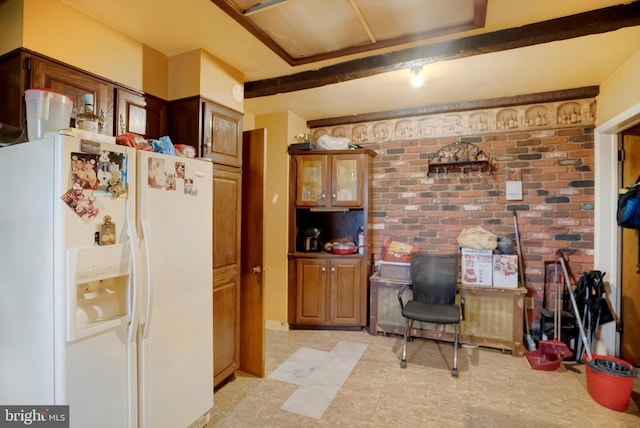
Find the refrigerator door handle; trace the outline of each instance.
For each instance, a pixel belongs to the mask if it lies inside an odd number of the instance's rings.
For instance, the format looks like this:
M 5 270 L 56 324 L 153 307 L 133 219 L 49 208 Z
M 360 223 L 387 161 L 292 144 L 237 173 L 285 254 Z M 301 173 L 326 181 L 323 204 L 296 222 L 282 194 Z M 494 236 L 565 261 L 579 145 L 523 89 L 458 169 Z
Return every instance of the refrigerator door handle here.
M 152 310 L 152 286 L 151 269 L 150 250 L 151 246 L 149 241 L 150 229 L 148 220 L 144 219 L 142 221 L 142 226 L 144 246 L 146 265 L 146 301 L 144 318 L 143 322 L 142 339 L 147 339 L 149 335 L 151 314 Z
M 128 333 L 128 339 L 130 343 L 136 342 L 136 335 L 139 317 L 139 311 L 138 304 L 139 294 L 138 290 L 139 286 L 139 273 L 140 273 L 138 265 L 139 261 L 138 248 L 138 236 L 135 226 L 135 219 L 129 218 L 127 220 L 127 228 L 131 250 L 132 257 L 131 302 L 131 318 Z

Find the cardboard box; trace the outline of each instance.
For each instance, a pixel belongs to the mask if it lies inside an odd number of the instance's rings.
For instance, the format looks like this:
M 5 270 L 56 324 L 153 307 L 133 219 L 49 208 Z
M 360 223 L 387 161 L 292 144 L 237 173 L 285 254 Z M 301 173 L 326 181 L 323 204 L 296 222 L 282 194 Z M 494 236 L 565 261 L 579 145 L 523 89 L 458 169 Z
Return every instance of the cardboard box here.
M 478 250 L 466 248 L 462 248 L 461 252 L 462 256 L 461 267 L 461 281 L 463 285 L 490 287 L 492 286 L 493 278 L 493 254 L 491 250 Z
M 405 280 L 410 280 L 410 263 L 380 261 L 378 261 L 379 269 L 379 276 L 383 278 Z
M 518 288 L 518 255 L 513 255 L 495 254 L 493 257 L 493 287 L 502 288 Z

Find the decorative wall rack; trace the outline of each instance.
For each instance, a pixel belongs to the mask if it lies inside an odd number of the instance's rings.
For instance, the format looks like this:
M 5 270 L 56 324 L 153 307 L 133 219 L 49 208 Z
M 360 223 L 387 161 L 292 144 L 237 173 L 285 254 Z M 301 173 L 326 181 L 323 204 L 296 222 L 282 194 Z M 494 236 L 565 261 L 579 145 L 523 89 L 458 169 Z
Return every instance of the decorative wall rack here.
M 496 161 L 474 144 L 466 142 L 455 142 L 441 148 L 436 152 L 429 155 L 428 171 L 429 175 L 434 174 L 438 177 L 442 174 L 446 176 L 450 174 L 457 173 L 464 175 L 487 173 L 494 175 L 497 168 Z

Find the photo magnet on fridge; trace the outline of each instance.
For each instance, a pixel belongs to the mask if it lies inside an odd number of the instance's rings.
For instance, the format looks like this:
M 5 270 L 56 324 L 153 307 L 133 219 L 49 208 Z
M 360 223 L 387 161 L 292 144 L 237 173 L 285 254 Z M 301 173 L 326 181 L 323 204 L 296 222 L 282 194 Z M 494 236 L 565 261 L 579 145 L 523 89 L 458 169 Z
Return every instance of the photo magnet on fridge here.
M 73 185 L 77 185 L 84 189 L 96 190 L 98 187 L 97 166 L 98 156 L 93 154 L 79 153 L 75 153 L 71 152 L 71 173 Z
M 94 194 L 97 196 L 109 196 L 114 197 L 116 190 L 115 185 L 122 182 L 125 170 L 124 155 L 121 153 L 106 151 L 102 151 L 98 157 L 97 168 L 98 186 Z M 126 186 L 120 186 L 123 187 L 126 189 Z
M 101 226 L 100 231 L 100 236 L 99 245 L 111 245 L 115 244 L 116 240 L 116 228 L 115 224 L 111 222 L 111 217 L 107 215 L 104 218 L 104 222 Z
M 154 188 L 161 188 L 165 187 L 165 160 L 160 158 L 148 157 L 148 186 Z
M 64 193 L 60 198 L 88 225 L 94 217 L 95 218 L 104 207 L 103 205 L 98 202 L 93 194 L 82 189 L 80 185 L 74 184 L 73 188 Z
M 176 162 L 175 165 L 175 177 L 178 178 L 184 178 L 185 174 L 185 163 L 183 162 Z
M 166 177 L 165 184 L 166 182 L 166 190 L 173 191 L 177 190 L 176 189 L 176 182 L 175 175 L 171 173 L 165 173 Z

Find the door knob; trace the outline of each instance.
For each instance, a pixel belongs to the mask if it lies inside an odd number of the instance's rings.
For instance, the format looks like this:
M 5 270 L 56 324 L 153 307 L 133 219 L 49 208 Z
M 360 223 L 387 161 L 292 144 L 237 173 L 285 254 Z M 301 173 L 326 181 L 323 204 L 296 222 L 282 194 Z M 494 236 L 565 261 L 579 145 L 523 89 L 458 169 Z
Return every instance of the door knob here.
M 251 269 L 252 273 L 256 274 L 260 274 L 262 272 L 262 268 L 259 266 L 253 266 Z

